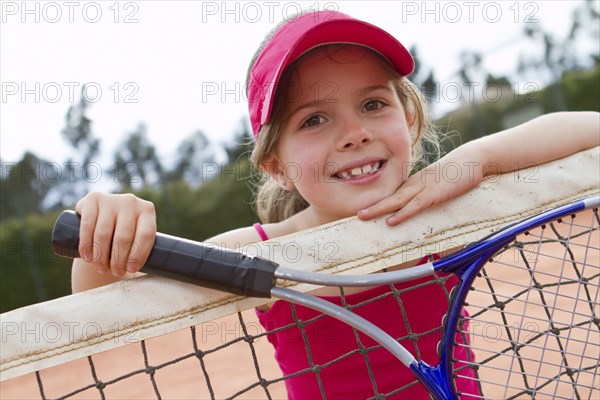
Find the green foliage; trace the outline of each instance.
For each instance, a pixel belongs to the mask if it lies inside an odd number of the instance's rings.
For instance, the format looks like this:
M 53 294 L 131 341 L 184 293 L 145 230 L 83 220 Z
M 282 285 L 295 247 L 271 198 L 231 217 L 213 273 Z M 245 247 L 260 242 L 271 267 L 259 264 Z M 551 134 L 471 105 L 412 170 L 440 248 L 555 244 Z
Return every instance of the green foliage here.
M 175 165 L 172 170 L 166 174 L 168 182 L 170 180 L 176 181 L 181 180 L 185 180 L 190 186 L 195 187 L 202 183 L 205 163 L 211 163 L 215 159 L 209 149 L 210 144 L 208 139 L 201 131 L 197 131 L 182 141 L 177 150 L 178 158 Z
M 245 121 L 241 121 L 240 126 L 234 136 L 233 144 L 225 147 L 228 163 L 231 164 L 235 163 L 239 159 L 248 157 L 251 152 L 253 140 L 253 135 Z
M 567 109 L 571 111 L 600 111 L 600 65 L 590 69 L 565 72 L 562 76 L 560 85 L 551 85 L 540 90 L 522 94 L 516 94 L 511 92 L 509 87 L 505 87 L 505 92 L 500 100 L 491 102 L 476 102 L 477 108 L 472 107 L 462 107 L 447 114 L 438 120 L 437 124 L 442 131 L 455 131 L 460 133 L 461 142 L 465 143 L 483 135 L 479 133 L 475 111 L 480 113 L 484 136 L 505 129 L 509 126 L 507 118 L 518 113 L 529 110 L 533 113 L 547 113 L 559 111 L 561 107 L 560 101 L 557 101 L 557 97 L 564 99 L 567 105 Z M 495 82 L 500 82 L 499 78 L 494 78 Z
M 39 302 L 66 295 L 70 293 L 70 269 L 71 261 L 54 255 L 50 245 L 51 231 L 58 213 L 53 213 L 46 215 L 30 215 L 24 218 L 12 218 L 2 221 L 0 228 L 0 236 L 2 240 L 2 246 L 0 268 L 0 311 L 3 312 L 29 304 Z
M 600 65 L 597 64 L 593 69 L 588 70 L 567 72 L 563 75 L 561 85 L 567 104 L 569 110 L 574 111 L 600 111 Z
M 2 162 L 2 176 L 0 180 L 0 192 L 3 194 L 0 197 L 0 219 L 15 217 L 22 217 L 30 213 L 38 213 L 41 209 L 41 205 L 51 186 L 48 180 L 41 178 L 49 162 L 41 159 L 29 152 L 26 152 L 21 160 L 15 163 Z
M 91 105 L 84 94 L 86 89 L 84 84 L 82 88 L 79 102 L 69 107 L 68 111 L 65 117 L 65 125 L 61 132 L 61 136 L 69 145 L 73 150 L 73 157 L 68 157 L 66 161 L 63 165 L 65 170 L 62 174 L 61 178 L 57 182 L 53 182 L 53 191 L 58 193 L 50 204 L 45 205 L 47 209 L 61 209 L 83 197 L 88 190 L 88 183 L 83 174 L 83 170 L 82 166 L 88 166 L 100 152 L 100 146 L 101 140 L 96 137 L 92 128 L 93 122 L 88 116 L 88 109 Z M 47 177 L 41 177 L 42 180 Z
M 248 159 L 241 159 L 234 164 L 225 164 L 213 179 L 197 188 L 193 189 L 183 181 L 169 182 L 164 189 L 147 188 L 135 194 L 154 203 L 157 211 L 157 219 L 158 229 L 163 232 L 196 240 L 205 240 L 217 234 L 233 229 L 249 225 L 257 220 L 252 209 L 252 187 L 251 182 L 253 169 Z
M 69 107 L 66 117 L 66 122 L 65 127 L 61 132 L 64 139 L 75 149 L 84 156 L 82 160 L 84 165 L 88 164 L 99 152 L 100 148 L 100 140 L 94 137 L 92 130 L 92 121 L 87 115 L 87 109 L 90 106 L 84 95 L 85 89 L 85 84 L 81 91 L 81 95 L 79 103 Z
M 144 124 L 140 124 L 135 131 L 131 132 L 127 137 L 123 145 L 115 154 L 115 171 L 110 171 L 118 177 L 119 191 L 125 191 L 129 192 L 135 189 L 139 189 L 148 185 L 152 182 L 161 181 L 163 174 L 163 167 L 156 153 L 156 149 L 147 138 L 147 129 Z
M 237 163 L 224 165 L 219 174 L 205 184 L 193 190 L 184 180 L 168 182 L 164 188 L 148 186 L 134 194 L 155 203 L 159 231 L 201 241 L 228 230 L 250 225 L 257 220 L 251 206 L 253 193 L 251 189 L 252 167 L 247 159 L 240 159 Z M 58 214 L 54 212 L 47 215 L 30 214 L 25 218 L 9 218 L 2 221 L 0 232 L 2 240 L 2 261 L 0 265 L 0 313 L 27 305 L 70 294 L 70 260 L 55 256 L 52 252 L 50 242 L 52 228 Z

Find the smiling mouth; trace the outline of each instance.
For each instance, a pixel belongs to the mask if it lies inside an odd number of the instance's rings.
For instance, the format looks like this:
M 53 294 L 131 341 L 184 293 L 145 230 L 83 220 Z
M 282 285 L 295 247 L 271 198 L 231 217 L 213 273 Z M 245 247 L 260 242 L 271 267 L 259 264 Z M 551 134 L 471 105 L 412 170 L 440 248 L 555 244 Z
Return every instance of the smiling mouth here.
M 381 160 L 374 162 L 357 167 L 338 172 L 332 176 L 336 178 L 342 180 L 347 180 L 351 179 L 370 175 L 376 172 L 384 165 L 384 161 Z

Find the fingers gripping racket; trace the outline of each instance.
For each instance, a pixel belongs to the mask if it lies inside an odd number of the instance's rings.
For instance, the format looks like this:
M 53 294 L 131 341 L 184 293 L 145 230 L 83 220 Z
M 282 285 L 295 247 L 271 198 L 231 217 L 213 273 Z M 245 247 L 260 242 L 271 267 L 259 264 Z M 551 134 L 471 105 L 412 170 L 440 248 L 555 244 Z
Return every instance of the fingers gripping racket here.
M 246 296 L 279 298 L 311 308 L 343 321 L 374 339 L 406 365 L 436 399 L 458 399 L 455 382 L 457 378 L 475 379 L 481 396 L 497 398 L 597 398 L 599 394 L 600 358 L 600 220 L 598 213 L 600 197 L 596 196 L 547 211 L 507 227 L 455 253 L 436 261 L 403 270 L 365 275 L 344 276 L 308 272 L 282 267 L 268 260 L 158 233 L 152 252 L 141 271 Z M 459 279 L 452 292 L 439 348 L 439 364 L 431 366 L 418 360 L 397 341 L 381 329 L 347 309 L 316 297 L 276 285 L 278 279 L 328 286 L 373 286 L 408 281 L 439 273 L 452 273 Z M 69 257 L 78 257 L 80 217 L 73 211 L 64 211 L 54 226 L 52 241 L 55 253 Z M 453 355 L 456 347 L 469 346 L 476 357 L 457 369 Z M 456 340 L 457 335 L 469 336 L 470 340 Z

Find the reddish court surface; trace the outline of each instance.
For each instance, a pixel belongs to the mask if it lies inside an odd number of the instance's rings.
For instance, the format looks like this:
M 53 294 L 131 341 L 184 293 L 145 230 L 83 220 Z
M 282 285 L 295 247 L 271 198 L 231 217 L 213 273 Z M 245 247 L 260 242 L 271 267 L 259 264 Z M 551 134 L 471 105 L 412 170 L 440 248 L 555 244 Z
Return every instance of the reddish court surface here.
M 207 354 L 202 358 L 209 382 L 205 377 L 199 358 L 191 355 L 194 351 L 191 329 L 180 331 L 145 341 L 148 365 L 156 367 L 182 357 L 188 358 L 157 369 L 154 375 L 155 388 L 149 374 L 142 372 L 114 383 L 109 382 L 134 371 L 145 369 L 144 353 L 139 342 L 92 356 L 97 379 L 107 384 L 102 390 L 106 399 L 142 399 L 157 398 L 156 390 L 162 399 L 211 399 L 211 391 L 216 399 L 231 397 L 238 392 L 259 383 L 250 345 L 243 340 Z M 85 358 L 40 371 L 45 398 L 57 398 L 95 383 L 88 358 Z M 244 335 L 237 314 L 196 326 L 196 340 L 199 350 L 209 352 Z M 42 399 L 34 373 L 0 383 L 0 399 Z M 267 380 L 274 380 L 282 375 L 274 359 L 272 347 L 264 336 L 254 340 L 253 345 L 259 364 L 261 376 Z M 256 335 L 265 332 L 257 321 L 254 310 L 242 313 L 249 335 Z M 250 389 L 236 398 L 245 399 L 268 398 L 264 389 L 259 386 Z M 68 398 L 77 399 L 102 399 L 99 388 L 93 387 Z M 283 382 L 267 386 L 272 399 L 282 399 L 286 397 Z

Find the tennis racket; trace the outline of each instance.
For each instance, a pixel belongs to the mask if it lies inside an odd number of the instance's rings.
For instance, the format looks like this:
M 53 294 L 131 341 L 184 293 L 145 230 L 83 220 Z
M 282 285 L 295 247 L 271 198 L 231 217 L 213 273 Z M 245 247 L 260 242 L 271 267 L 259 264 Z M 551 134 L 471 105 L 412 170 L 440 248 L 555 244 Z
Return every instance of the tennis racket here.
M 409 368 L 435 399 L 471 398 L 456 391 L 455 381 L 460 378 L 475 380 L 482 396 L 497 398 L 598 398 L 600 373 L 600 240 L 599 195 L 544 212 L 508 226 L 461 250 L 436 261 L 402 270 L 365 275 L 335 275 L 308 272 L 284 267 L 265 259 L 159 233 L 149 258 L 141 271 L 246 296 L 279 298 L 308 307 L 341 320 L 372 338 Z M 276 285 L 279 280 L 343 287 L 385 285 L 440 274 L 455 274 L 459 281 L 451 293 L 438 352 L 440 361 L 434 366 L 418 360 L 397 341 L 383 330 L 344 307 L 337 306 L 323 299 Z M 58 218 L 52 234 L 53 247 L 56 254 L 74 258 L 78 256 L 80 218 L 74 211 L 65 211 Z M 475 353 L 475 359 L 466 360 L 458 370 L 452 354 L 460 346 L 467 346 Z M 456 340 L 460 334 L 464 340 Z

